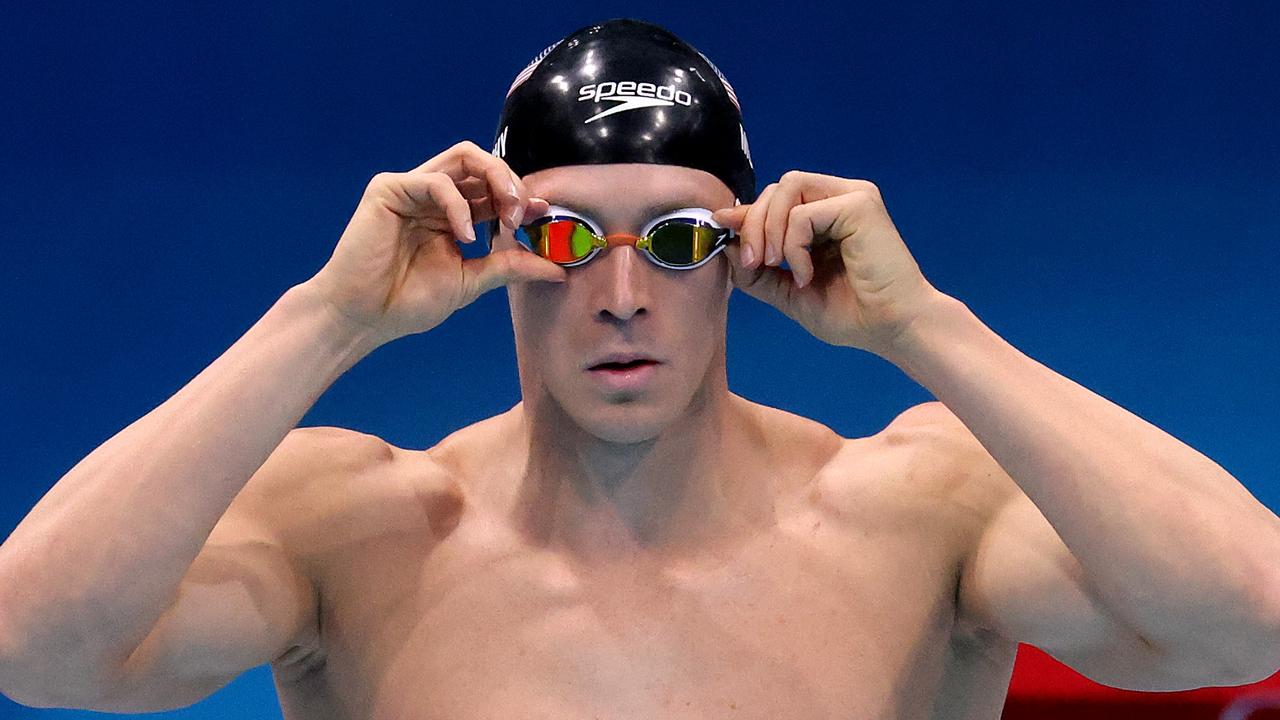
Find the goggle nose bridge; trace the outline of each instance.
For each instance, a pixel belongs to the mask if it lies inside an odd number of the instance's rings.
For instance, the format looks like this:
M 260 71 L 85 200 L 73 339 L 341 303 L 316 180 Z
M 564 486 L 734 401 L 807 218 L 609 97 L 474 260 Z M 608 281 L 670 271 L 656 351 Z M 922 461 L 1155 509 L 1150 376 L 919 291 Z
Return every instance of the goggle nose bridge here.
M 593 246 L 600 248 L 606 247 L 610 245 L 624 245 L 633 247 L 640 250 L 648 249 L 651 243 L 649 238 L 626 233 L 612 233 L 607 235 L 602 240 L 597 236 L 593 236 Z

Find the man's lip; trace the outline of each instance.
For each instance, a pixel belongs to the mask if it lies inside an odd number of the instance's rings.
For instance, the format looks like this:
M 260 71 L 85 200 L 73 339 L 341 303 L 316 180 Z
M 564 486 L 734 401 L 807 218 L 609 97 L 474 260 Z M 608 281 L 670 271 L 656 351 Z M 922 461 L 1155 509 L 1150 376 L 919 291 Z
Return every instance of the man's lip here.
M 639 362 L 645 364 L 660 364 L 661 361 L 649 356 L 634 354 L 627 354 L 615 354 L 603 357 L 589 364 L 587 369 L 592 370 L 600 369 L 601 366 L 613 363 L 622 364 L 626 364 Z

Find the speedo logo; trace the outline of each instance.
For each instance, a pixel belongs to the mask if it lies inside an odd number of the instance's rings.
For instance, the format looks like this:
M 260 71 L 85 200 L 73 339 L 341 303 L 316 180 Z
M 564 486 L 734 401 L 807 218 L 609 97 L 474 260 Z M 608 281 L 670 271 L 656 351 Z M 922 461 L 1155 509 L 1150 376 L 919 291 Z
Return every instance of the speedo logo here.
M 620 104 L 600 112 L 584 121 L 584 124 L 617 113 L 647 107 L 683 105 L 687 107 L 692 105 L 692 98 L 689 92 L 676 89 L 674 85 L 665 85 L 659 86 L 652 83 L 630 81 L 594 83 L 582 86 L 579 90 L 579 101 L 591 101 L 595 102 L 610 101 Z

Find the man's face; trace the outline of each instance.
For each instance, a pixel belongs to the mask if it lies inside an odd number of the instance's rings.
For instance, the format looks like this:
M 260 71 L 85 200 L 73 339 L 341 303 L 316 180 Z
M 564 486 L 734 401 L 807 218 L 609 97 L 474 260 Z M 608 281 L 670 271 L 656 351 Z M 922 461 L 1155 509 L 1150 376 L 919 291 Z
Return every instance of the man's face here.
M 565 283 L 535 282 L 508 286 L 516 345 L 526 404 L 533 398 L 559 406 L 583 431 L 612 442 L 635 442 L 652 438 L 690 406 L 699 390 L 723 372 L 727 305 L 732 286 L 724 252 L 698 268 L 682 271 L 659 267 L 630 246 L 609 246 L 584 265 L 568 268 Z M 556 167 L 532 173 L 522 178 L 531 196 L 574 210 L 596 222 L 606 233 L 638 234 L 647 221 L 676 208 L 699 207 L 714 210 L 734 205 L 733 193 L 721 180 L 703 170 L 654 164 L 615 164 Z M 657 362 L 636 366 L 600 365 L 614 355 L 640 356 Z M 518 247 L 505 225 L 494 242 L 495 249 Z

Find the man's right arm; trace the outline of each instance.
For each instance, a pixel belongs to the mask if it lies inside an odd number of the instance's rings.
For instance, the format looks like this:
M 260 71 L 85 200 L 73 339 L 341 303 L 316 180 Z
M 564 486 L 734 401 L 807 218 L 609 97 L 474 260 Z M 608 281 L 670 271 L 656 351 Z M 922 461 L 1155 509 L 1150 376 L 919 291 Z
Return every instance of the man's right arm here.
M 311 279 L 290 289 L 240 340 L 172 397 L 98 447 L 57 482 L 0 547 L 0 691 L 29 704 L 162 703 L 168 685 L 189 697 L 232 673 L 267 661 L 287 643 L 306 593 L 280 545 L 251 520 L 226 522 L 233 550 L 219 568 L 214 546 L 202 553 L 224 514 L 260 467 L 266 484 L 302 471 L 287 458 L 307 453 L 282 453 L 279 462 L 263 465 L 329 385 L 374 348 L 403 336 L 428 331 L 486 291 L 511 282 L 565 281 L 566 269 L 518 246 L 464 259 L 456 243 L 475 241 L 473 224 L 501 217 L 512 232 L 526 212 L 546 212 L 547 202 L 530 198 L 522 180 L 500 159 L 464 140 L 407 173 L 380 172 L 371 179 L 329 260 Z M 217 587 L 263 579 L 261 587 L 280 587 L 261 614 L 232 592 L 207 594 L 201 575 Z M 222 635 L 209 633 L 221 620 L 230 624 Z
M 131 659 L 165 614 L 195 592 L 212 590 L 183 582 L 219 521 L 254 474 L 283 477 L 303 471 L 308 453 L 297 442 L 281 443 L 332 382 L 377 346 L 303 283 L 289 289 L 245 335 L 171 398 L 112 437 L 68 471 L 41 500 L 0 547 L 0 691 L 20 702 L 49 706 L 85 706 L 117 691 Z M 265 583 L 281 583 L 266 617 L 243 613 L 221 630 L 222 646 L 204 649 L 210 668 L 233 658 L 244 670 L 267 661 L 290 632 L 305 593 L 280 551 L 246 513 L 243 518 L 229 517 L 224 525 L 240 534 L 247 549 L 226 558 Z M 218 561 L 211 550 L 203 555 L 205 571 L 214 570 Z M 211 602 L 208 610 L 232 607 Z

